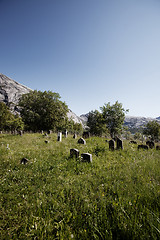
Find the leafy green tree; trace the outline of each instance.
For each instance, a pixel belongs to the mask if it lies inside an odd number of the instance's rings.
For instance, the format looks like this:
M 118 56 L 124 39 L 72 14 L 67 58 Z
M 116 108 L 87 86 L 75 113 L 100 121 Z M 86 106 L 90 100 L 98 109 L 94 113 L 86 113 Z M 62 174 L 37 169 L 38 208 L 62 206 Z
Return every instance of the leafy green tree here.
M 36 90 L 23 95 L 22 96 L 19 101 L 20 112 L 23 120 L 28 129 L 35 131 L 40 130 L 50 130 L 50 129 L 54 130 L 61 129 L 64 125 L 66 117 L 67 119 L 66 113 L 67 115 L 68 108 L 65 102 L 60 101 L 60 95 L 51 91 L 46 91 L 42 92 Z
M 14 116 L 14 114 L 11 119 L 7 121 L 7 125 L 10 130 L 15 131 L 15 130 L 19 131 L 24 129 L 24 121 L 23 123 L 22 118 L 17 115 Z
M 146 125 L 143 131 L 143 132 L 146 136 L 150 136 L 152 140 L 158 140 L 160 136 L 160 124 L 155 120 L 153 121 L 149 121 Z
M 122 106 L 122 104 L 117 101 L 114 103 L 116 104 L 110 105 L 110 102 L 106 104 L 105 102 L 104 106 L 100 108 L 102 112 L 103 118 L 107 128 L 112 138 L 117 136 L 121 134 L 122 133 L 123 125 L 125 117 L 125 113 L 129 111 L 130 110 L 125 110 Z
M 83 130 L 83 127 L 81 123 L 74 123 L 73 125 L 73 129 L 74 133 L 81 134 L 82 134 Z
M 87 125 L 89 127 L 90 131 L 90 133 L 97 136 L 101 136 L 106 130 L 106 126 L 105 126 L 103 117 L 102 113 L 101 113 L 97 110 L 89 112 L 88 116 Z
M 23 130 L 24 123 L 23 122 L 21 118 L 17 115 L 16 116 L 12 113 L 11 112 L 6 104 L 2 102 L 0 102 L 0 128 L 1 132 L 3 130 Z
M 0 130 L 3 131 L 1 130 L 5 130 L 9 127 L 8 126 L 7 122 L 12 119 L 13 119 L 12 113 L 11 112 L 8 107 L 7 107 L 5 103 L 1 102 L 0 103 Z

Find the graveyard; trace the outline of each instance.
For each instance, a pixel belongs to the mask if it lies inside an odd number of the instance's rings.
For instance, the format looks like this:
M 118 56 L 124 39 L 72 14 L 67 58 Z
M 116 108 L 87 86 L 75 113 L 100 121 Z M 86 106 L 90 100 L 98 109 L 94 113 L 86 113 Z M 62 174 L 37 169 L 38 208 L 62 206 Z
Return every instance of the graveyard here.
M 40 133 L 27 133 L 20 135 L 0 134 L 0 174 L 1 178 L 0 205 L 0 239 L 115 239 L 160 239 L 160 152 L 158 147 L 143 149 L 136 147 L 142 142 L 134 143 L 129 143 L 129 140 L 124 140 L 120 145 L 118 150 L 110 140 L 103 137 L 89 137 L 84 140 L 81 136 L 74 137 L 70 134 L 67 136 L 51 132 L 50 134 Z

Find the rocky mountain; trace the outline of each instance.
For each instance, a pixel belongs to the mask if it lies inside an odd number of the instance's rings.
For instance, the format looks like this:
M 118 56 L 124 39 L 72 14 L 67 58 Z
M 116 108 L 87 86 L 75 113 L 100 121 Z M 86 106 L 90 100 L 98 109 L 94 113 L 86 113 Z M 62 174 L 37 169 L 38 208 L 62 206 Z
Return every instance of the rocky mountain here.
M 15 81 L 8 77 L 3 74 L 0 73 L 0 101 L 2 101 L 8 105 L 8 103 L 13 103 L 11 104 L 11 108 L 13 111 L 16 104 L 17 104 L 19 99 L 22 95 L 27 93 L 33 90 Z
M 78 116 L 73 112 L 69 109 L 69 112 L 67 113 L 67 117 L 72 120 L 76 123 L 81 123 L 83 127 L 85 126 L 86 122 L 85 120 L 84 122 L 84 119 Z
M 126 116 L 125 118 L 124 125 L 128 127 L 130 131 L 134 131 L 132 130 L 137 129 L 141 127 L 143 128 L 149 121 L 151 121 L 155 120 L 160 123 L 160 118 L 152 118 L 138 117 L 130 116 Z

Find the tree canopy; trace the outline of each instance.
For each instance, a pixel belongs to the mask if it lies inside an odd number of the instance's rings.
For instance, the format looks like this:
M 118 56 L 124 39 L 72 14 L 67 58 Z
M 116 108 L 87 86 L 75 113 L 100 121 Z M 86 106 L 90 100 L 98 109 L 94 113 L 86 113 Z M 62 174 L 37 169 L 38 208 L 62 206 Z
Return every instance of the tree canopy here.
M 18 115 L 14 115 L 9 109 L 7 105 L 6 107 L 6 104 L 2 102 L 0 102 L 0 128 L 1 132 L 3 130 L 22 130 L 24 126 L 24 124 L 22 120 Z
M 88 116 L 87 125 L 89 127 L 90 131 L 90 133 L 97 136 L 101 136 L 106 130 L 106 127 L 103 120 L 103 116 L 102 113 L 101 113 L 97 110 L 89 112 Z
M 160 136 L 160 124 L 155 120 L 151 121 L 149 121 L 146 125 L 143 131 L 144 134 L 151 137 L 152 140 L 158 140 Z
M 115 104 L 111 105 L 110 102 L 104 104 L 104 106 L 100 108 L 102 112 L 103 118 L 104 123 L 105 123 L 108 130 L 112 138 L 117 136 L 121 134 L 122 132 L 122 128 L 124 121 L 125 117 L 125 113 L 129 111 L 130 110 L 125 110 L 122 106 L 122 104 L 117 101 L 116 100 Z
M 28 129 L 32 130 L 33 131 L 44 130 L 48 130 L 52 129 L 55 130 L 61 128 L 64 124 L 67 117 L 68 107 L 65 103 L 65 102 L 60 101 L 60 95 L 57 93 L 50 91 L 46 91 L 42 92 L 36 90 L 23 95 L 22 96 L 19 101 L 20 113 L 23 120 Z

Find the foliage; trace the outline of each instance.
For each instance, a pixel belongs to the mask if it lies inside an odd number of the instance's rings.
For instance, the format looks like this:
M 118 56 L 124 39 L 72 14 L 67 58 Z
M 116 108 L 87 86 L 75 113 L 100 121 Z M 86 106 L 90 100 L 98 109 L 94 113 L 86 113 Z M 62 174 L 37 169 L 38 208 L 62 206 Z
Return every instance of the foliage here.
M 97 110 L 89 112 L 88 116 L 87 125 L 89 127 L 90 131 L 91 134 L 97 136 L 102 136 L 103 133 L 106 132 L 106 127 L 103 120 L 103 116 L 102 113 L 101 113 Z
M 144 130 L 143 131 L 144 134 L 148 136 L 151 136 L 151 139 L 154 140 L 158 140 L 160 135 L 160 124 L 155 120 L 153 121 L 149 121 L 146 125 Z
M 61 142 L 57 142 L 57 136 L 51 133 L 48 145 L 44 141 L 44 137 L 39 134 L 25 134 L 22 136 L 0 135 L 0 166 L 1 164 L 0 173 L 1 178 L 0 193 L 0 214 L 1 218 L 0 225 L 0 239 L 4 240 L 7 239 L 55 239 L 59 240 L 66 239 L 70 240 L 83 239 L 85 240 L 90 239 L 97 240 L 103 239 L 116 240 L 120 239 L 131 240 L 135 239 L 140 240 L 149 239 L 158 240 L 160 236 L 160 152 L 153 149 L 147 151 L 139 150 L 124 140 L 124 151 L 109 151 L 108 143 L 106 143 L 104 138 L 92 137 L 86 140 L 87 145 L 78 145 L 76 140 L 69 136 Z M 91 153 L 93 158 L 92 164 L 84 163 L 79 160 L 69 158 L 70 147 L 79 149 L 80 153 L 87 152 Z M 20 160 L 24 157 L 28 158 L 29 162 L 25 165 L 20 164 Z M 9 150 L 5 147 L 9 144 Z
M 116 137 L 116 136 L 121 134 L 122 133 L 122 129 L 125 117 L 125 113 L 129 111 L 127 110 L 125 110 L 122 106 L 122 104 L 117 101 L 114 103 L 116 104 L 110 105 L 110 102 L 106 104 L 104 104 L 104 106 L 100 108 L 102 112 L 104 120 L 104 122 L 106 125 L 111 137 Z
M 51 91 L 45 91 L 43 92 L 35 90 L 35 91 L 22 95 L 19 102 L 20 110 L 22 118 L 24 122 L 28 129 L 35 131 L 40 130 L 47 130 L 52 129 L 54 130 L 63 128 L 63 127 L 65 123 L 65 119 L 67 118 L 66 114 L 68 110 L 67 106 L 64 102 L 60 101 L 60 95 Z
M 1 132 L 3 130 L 22 130 L 24 126 L 24 124 L 21 118 L 17 115 L 12 114 L 8 107 L 7 107 L 5 103 L 1 102 L 0 103 L 0 128 Z

